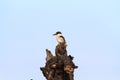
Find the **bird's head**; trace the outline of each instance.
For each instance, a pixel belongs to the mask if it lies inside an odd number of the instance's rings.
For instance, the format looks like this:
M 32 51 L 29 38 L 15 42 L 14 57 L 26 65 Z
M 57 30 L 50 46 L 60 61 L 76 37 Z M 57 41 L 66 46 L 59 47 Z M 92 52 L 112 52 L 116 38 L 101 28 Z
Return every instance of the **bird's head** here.
M 59 31 L 58 31 L 54 34 L 52 35 L 61 35 L 63 34 Z

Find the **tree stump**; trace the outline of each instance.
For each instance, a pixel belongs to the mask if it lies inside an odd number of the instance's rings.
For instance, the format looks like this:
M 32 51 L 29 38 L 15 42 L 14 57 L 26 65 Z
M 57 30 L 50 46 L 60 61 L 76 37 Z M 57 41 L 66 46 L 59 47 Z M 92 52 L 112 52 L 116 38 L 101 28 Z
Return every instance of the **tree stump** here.
M 69 57 L 67 54 L 66 45 L 62 44 L 58 44 L 56 47 L 55 52 L 55 56 L 53 56 L 50 50 L 46 49 L 46 54 L 47 54 L 46 58 L 46 62 L 45 67 L 41 67 L 40 69 L 42 72 L 44 76 L 47 80 L 74 80 L 74 69 L 79 68 L 76 66 L 75 65 L 72 60 L 73 60 L 73 58 L 70 54 Z

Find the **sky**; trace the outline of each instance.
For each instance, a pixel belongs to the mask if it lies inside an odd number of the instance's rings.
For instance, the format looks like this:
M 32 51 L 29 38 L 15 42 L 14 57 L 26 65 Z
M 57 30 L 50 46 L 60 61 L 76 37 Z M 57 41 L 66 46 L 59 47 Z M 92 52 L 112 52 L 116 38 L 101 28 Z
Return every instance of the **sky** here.
M 55 37 L 51 35 L 57 31 L 62 32 L 67 42 L 67 48 L 68 54 L 74 56 L 74 62 L 79 68 L 75 70 L 74 75 L 74 80 L 120 80 L 120 0 L 1 0 L 0 3 L 0 80 L 28 80 L 32 79 L 35 80 L 46 80 L 41 71 L 40 72 L 40 67 L 45 66 L 45 60 L 46 54 L 45 49 L 49 49 L 55 56 L 55 47 L 57 44 Z

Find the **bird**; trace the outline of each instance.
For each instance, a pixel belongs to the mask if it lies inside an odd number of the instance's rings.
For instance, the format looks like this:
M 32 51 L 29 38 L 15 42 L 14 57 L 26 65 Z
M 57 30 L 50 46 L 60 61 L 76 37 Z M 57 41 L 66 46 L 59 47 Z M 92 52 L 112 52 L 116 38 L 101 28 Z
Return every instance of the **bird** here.
M 59 44 L 65 44 L 66 46 L 66 41 L 61 32 L 59 31 L 58 31 L 54 34 L 53 35 L 55 36 L 58 43 Z

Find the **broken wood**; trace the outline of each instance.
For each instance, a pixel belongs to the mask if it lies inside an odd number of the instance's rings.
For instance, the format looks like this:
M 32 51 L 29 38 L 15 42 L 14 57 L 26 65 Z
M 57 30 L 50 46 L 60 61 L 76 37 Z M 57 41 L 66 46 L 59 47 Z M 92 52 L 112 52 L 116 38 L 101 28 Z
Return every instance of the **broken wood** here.
M 40 69 L 42 72 L 44 76 L 47 80 L 74 80 L 74 69 L 78 68 L 73 62 L 73 58 L 70 54 L 68 57 L 67 53 L 66 46 L 65 44 L 58 44 L 56 47 L 55 51 L 55 55 L 54 57 L 50 50 L 46 49 L 46 54 L 47 54 L 46 58 L 46 62 L 45 67 L 41 67 Z

